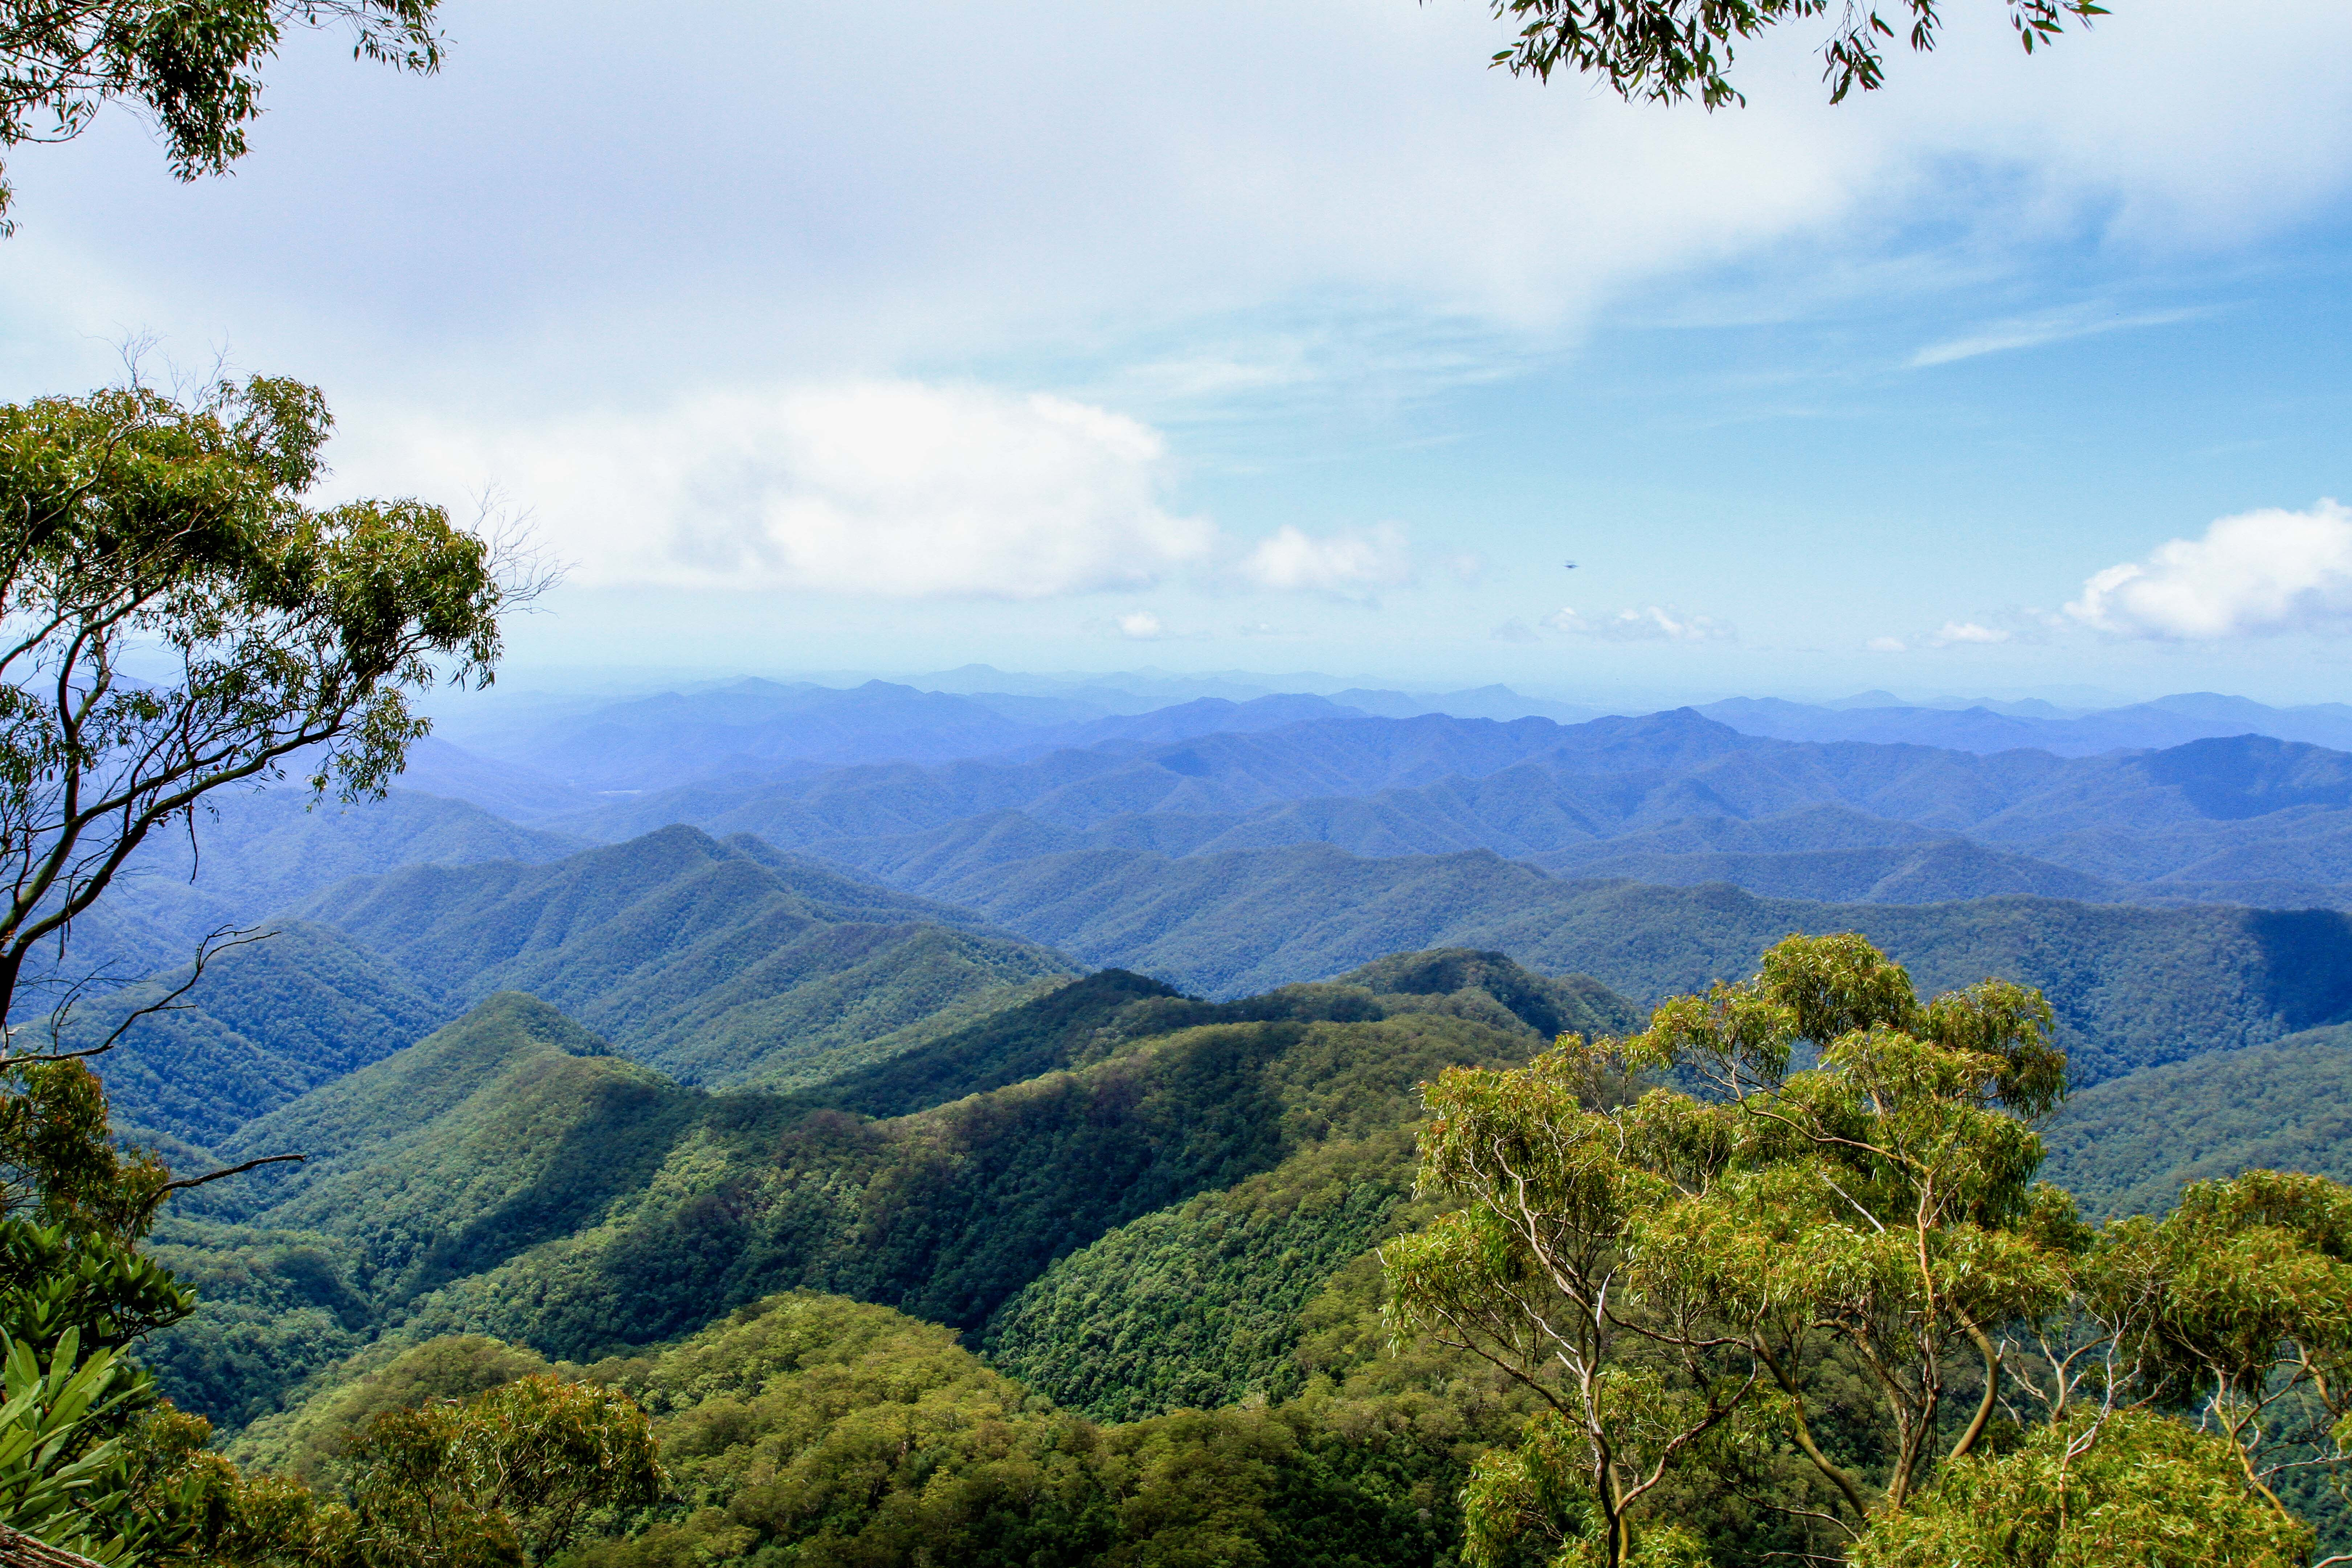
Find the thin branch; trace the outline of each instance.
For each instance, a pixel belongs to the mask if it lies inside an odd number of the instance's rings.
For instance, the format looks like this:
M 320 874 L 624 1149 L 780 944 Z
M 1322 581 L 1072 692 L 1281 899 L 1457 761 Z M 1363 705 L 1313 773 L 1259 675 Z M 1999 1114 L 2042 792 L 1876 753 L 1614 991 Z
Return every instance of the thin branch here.
M 77 1050 L 57 1049 L 47 1053 L 8 1056 L 4 1037 L 0 1037 L 0 1059 L 19 1062 L 54 1062 L 95 1057 L 111 1050 L 136 1023 L 148 1016 L 188 1008 L 181 1000 L 199 983 L 209 962 L 226 951 L 259 942 L 279 934 L 276 930 L 225 927 L 215 929 L 200 942 L 197 955 L 185 980 L 156 1001 L 132 1010 L 97 1046 Z M 71 1000 L 53 1015 L 51 1027 L 53 1044 L 60 1045 L 66 1013 Z
M 221 1179 L 240 1174 L 263 1166 L 288 1162 L 299 1163 L 307 1160 L 307 1153 L 295 1152 L 280 1154 L 255 1159 L 236 1166 L 215 1171 L 198 1177 L 176 1179 L 165 1184 L 156 1191 L 158 1198 L 172 1192 L 193 1188 Z

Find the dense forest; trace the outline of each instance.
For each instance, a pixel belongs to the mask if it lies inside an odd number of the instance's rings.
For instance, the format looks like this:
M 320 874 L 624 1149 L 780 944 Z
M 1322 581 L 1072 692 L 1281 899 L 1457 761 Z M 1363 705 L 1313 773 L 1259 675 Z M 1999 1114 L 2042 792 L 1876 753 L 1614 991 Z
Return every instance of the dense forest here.
M 1328 981 L 1224 1003 L 1193 1000 L 1139 974 L 1103 970 L 803 1089 L 680 1087 L 534 996 L 499 992 L 429 1037 L 263 1113 L 219 1147 L 223 1159 L 299 1145 L 312 1158 L 190 1194 L 156 1229 L 150 1254 L 194 1288 L 205 1307 L 142 1347 L 180 1408 L 209 1418 L 236 1464 L 333 1493 L 357 1485 L 359 1435 L 391 1412 L 463 1408 L 535 1378 L 618 1393 L 646 1409 L 667 1479 L 657 1498 L 583 1513 L 566 1561 L 611 1563 L 955 1562 L 1438 1563 L 1517 1561 L 1478 1544 L 1477 1481 L 1520 1445 L 1548 1397 L 1481 1354 L 1400 1332 L 1381 1250 L 1444 1218 L 1449 1204 L 1415 1184 L 1427 1139 L 1423 1085 L 1524 1070 L 1556 1041 L 1639 1037 L 1647 1013 L 1591 980 L 1549 980 L 1489 950 L 1399 954 Z M 2078 1096 L 2047 1125 L 2051 1163 L 2093 1215 L 2169 1211 L 2183 1184 L 2261 1165 L 2333 1172 L 2345 1043 L 2332 1030 L 2122 1076 Z M 1807 1518 L 1822 1483 L 1771 1447 L 1669 1479 L 1670 1517 L 1725 1568 L 1834 1546 Z M 1819 1427 L 1875 1475 L 1889 1435 L 1851 1363 L 1830 1353 L 1811 1375 Z M 2315 1087 L 2296 1129 L 2280 1131 L 2244 1087 L 2273 1079 L 2292 1098 L 2296 1069 Z M 2282 1491 L 2332 1537 L 2347 1524 L 2325 1487 L 2302 1475 Z M 1584 1092 L 1592 1108 L 1630 1104 L 1639 1071 Z
M 115 1127 L 183 1172 L 304 1154 L 175 1195 L 151 1222 L 142 1253 L 200 1302 L 137 1342 L 181 1434 L 149 1464 L 189 1487 L 192 1433 L 209 1432 L 210 1550 L 227 1561 L 330 1562 L 365 1530 L 464 1555 L 386 1500 L 405 1489 L 531 1562 L 1537 1563 L 1565 1551 L 1732 1567 L 1807 1555 L 1895 1564 L 1964 1548 L 1964 1486 L 2033 1489 L 2049 1417 L 2020 1401 L 2040 1365 L 2040 1306 L 2001 1305 L 2000 1376 L 1943 1346 L 1925 1426 L 1874 1381 L 1873 1342 L 1811 1343 L 1778 1395 L 1742 1394 L 1654 1478 L 1574 1479 L 1615 1406 L 1566 1426 L 1560 1367 L 1514 1377 L 1507 1343 L 1415 1324 L 1396 1261 L 1486 1200 L 1432 1176 L 1434 1086 L 1470 1080 L 1529 1094 L 1573 1041 L 1630 1041 L 1549 1115 L 1629 1118 L 1661 1095 L 1721 1100 L 1689 1046 L 1647 1047 L 1684 1006 L 1792 931 L 1863 932 L 1907 965 L 1902 986 L 1974 998 L 1988 975 L 2032 989 L 2025 1032 L 2063 1059 L 2068 1097 L 2029 1106 L 2037 1166 L 2083 1218 L 2043 1268 L 2083 1281 L 2249 1170 L 2343 1178 L 2352 931 L 2338 913 L 2125 903 L 2077 883 L 2070 896 L 1823 904 L 1712 886 L 1569 878 L 1490 852 L 1354 855 L 1326 842 L 1219 848 L 1166 812 L 1115 818 L 1104 845 L 1058 849 L 1021 815 L 961 818 L 951 852 L 916 833 L 886 887 L 855 866 L 676 825 L 615 844 L 501 837 L 453 806 L 341 829 L 440 847 L 431 862 L 301 885 L 315 819 L 249 817 L 254 871 L 299 896 L 269 938 L 84 1002 L 70 1037 L 97 1042 L 148 1005 L 101 1060 Z M 2195 1378 L 2165 1390 L 2121 1380 L 2117 1470 L 2084 1477 L 2144 1526 L 2143 1472 L 2227 1512 L 2251 1493 L 2219 1474 Z M 1873 819 L 1848 804 L 1642 828 L 1655 854 L 1882 856 Z M 2244 1513 L 2245 1563 L 2296 1563 L 2352 1528 L 2322 1466 L 2274 1479 L 2281 1511 Z M 2110 809 L 2116 770 L 1885 758 L 1885 791 L 2000 786 L 2046 811 L 2055 779 Z M 1532 744 L 1524 728 L 1412 726 L 1380 746 L 1324 760 L 1384 781 Z M 1588 806 L 1628 752 L 1752 763 L 1747 742 L 1687 718 L 1581 736 Z M 1611 1363 L 1606 1375 L 1657 1389 L 1651 1422 L 1721 1393 L 1727 1363 Z M 514 1442 L 534 1456 L 537 1491 L 483 1493 L 436 1459 Z M 866 771 L 862 812 L 910 787 L 981 790 L 1029 764 Z M 2322 1454 L 2326 1403 L 2300 1383 L 2266 1426 Z M 2009 853 L 1920 827 L 1898 848 L 1919 868 Z M 2247 799 L 2190 773 L 2177 820 L 2235 822 Z M 1875 1023 L 1956 1049 L 1945 1001 Z M 1213 733 L 1181 742 L 1207 772 L 1150 764 L 1181 793 L 1217 777 Z M 2344 1250 L 2325 1216 L 2281 1233 L 2332 1268 Z M 1127 774 L 1047 758 L 1076 802 Z M 1986 1235 L 2043 1237 L 2047 1215 L 2020 1198 Z M 1787 1097 L 1834 1031 L 1797 1026 Z M 1966 1454 L 1951 1435 L 1995 1385 L 2008 1393 Z M 1297 743 L 1272 722 L 1235 753 L 1264 764 Z M 1819 1466 L 1776 1424 L 1792 1399 L 1807 1409 Z M 1724 1167 L 1723 1197 L 1773 1168 L 1760 1150 Z M 1692 1178 L 1682 1153 L 1614 1179 Z M 365 863 L 365 848 L 319 857 L 321 876 Z M 2086 1282 L 2068 1321 L 2102 1321 Z
M 418 489 L 375 500 L 325 489 L 336 419 L 321 389 L 280 376 L 157 375 L 135 333 L 111 385 L 0 409 L 0 1566 L 57 1568 L 2335 1568 L 2352 1563 L 2352 710 L 2190 693 L 2097 711 L 2044 702 L 1735 700 L 1634 715 L 1483 689 L 1274 691 L 1232 677 L 1015 678 L 976 665 L 909 684 L 746 681 L 526 701 L 478 718 L 514 626 L 565 574 L 488 499 L 470 527 Z M 822 384 L 727 394 L 721 456 L 693 451 L 707 409 L 654 369 L 631 392 L 687 411 L 650 465 L 613 441 L 614 531 L 658 542 L 629 563 L 598 542 L 595 583 L 709 610 L 714 590 L 1037 599 L 1209 582 L 1393 610 L 1425 567 L 1400 525 L 1245 543 L 1167 484 L 1179 454 L 1124 414 L 1047 395 L 876 381 L 847 421 Z M 353 60 L 431 76 L 451 51 L 434 0 L 72 0 L 0 10 L 0 241 L 11 236 L 17 154 L 135 113 L 183 182 L 231 169 L 296 33 L 331 26 Z M 2313 632 L 2342 563 L 2277 566 L 2352 525 L 2326 502 L 2226 518 L 2084 584 L 2080 637 Z M 1586 75 L 1631 102 L 1733 104 L 1732 47 L 1819 6 L 1496 0 L 1513 73 Z M 60 231 L 67 257 L 135 232 L 183 298 L 214 263 L 185 214 Z M 560 339 L 438 357 L 482 383 L 440 408 L 512 462 L 492 360 L 568 363 Z M 1498 643 L 1689 631 L 1656 605 L 1507 619 Z M 1831 102 L 1879 89 L 1888 23 L 1852 14 L 1822 48 Z M 2102 11 L 2088 0 L 2018 0 L 2009 20 L 2029 56 Z M 2011 632 L 1958 620 L 1873 654 L 1984 653 Z M 2001 331 L 1922 350 L 1911 369 L 2085 335 Z M 634 86 L 667 68 L 653 43 L 585 60 Z M 539 406 L 551 472 L 581 456 L 560 398 Z M 79 163 L 76 218 L 112 212 L 105 158 Z M 417 208 L 400 256 L 404 278 L 432 277 L 431 220 Z M 382 341 L 466 343 L 438 289 L 433 316 Z M 454 433 L 381 433 L 362 470 Z M 829 249 L 875 271 L 845 201 Z M 921 304 L 919 273 L 890 266 L 891 320 Z M 1135 609 L 1118 634 L 1208 637 Z M 435 142 L 367 133 L 430 174 Z M 1002 97 L 1017 49 L 965 71 Z M 1910 47 L 1932 48 L 1943 22 L 1914 0 Z

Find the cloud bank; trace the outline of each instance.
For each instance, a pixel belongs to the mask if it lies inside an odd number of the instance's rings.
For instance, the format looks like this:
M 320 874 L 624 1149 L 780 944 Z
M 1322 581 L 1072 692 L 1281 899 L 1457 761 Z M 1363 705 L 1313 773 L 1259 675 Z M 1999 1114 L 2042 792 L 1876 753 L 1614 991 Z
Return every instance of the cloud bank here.
M 1030 600 L 1083 592 L 1148 587 L 1213 548 L 1214 525 L 1164 508 L 1165 444 L 1152 428 L 1108 410 L 1060 398 L 901 381 L 875 381 L 776 393 L 702 396 L 650 416 L 566 418 L 488 437 L 445 425 L 408 428 L 389 450 L 362 458 L 359 479 L 379 470 L 394 489 L 416 489 L 419 473 L 436 478 L 441 493 L 496 483 L 529 507 L 550 550 L 573 562 L 583 585 L 721 586 L 913 598 L 962 597 Z
M 2123 637 L 2200 641 L 2311 630 L 2341 630 L 2352 625 L 2352 511 L 2325 498 L 2306 511 L 2264 509 L 2217 520 L 2200 540 L 2177 539 L 2161 545 L 2144 561 L 2110 566 L 2086 580 L 2080 598 L 2065 606 L 2069 615 L 2093 627 Z

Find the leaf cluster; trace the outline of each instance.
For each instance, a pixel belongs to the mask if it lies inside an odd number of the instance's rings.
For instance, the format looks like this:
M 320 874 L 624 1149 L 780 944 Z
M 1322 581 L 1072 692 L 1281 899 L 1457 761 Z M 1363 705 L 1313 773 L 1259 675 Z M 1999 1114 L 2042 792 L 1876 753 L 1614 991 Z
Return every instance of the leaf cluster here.
M 120 101 L 144 114 L 161 133 L 169 167 L 181 180 L 223 172 L 247 151 L 247 129 L 260 113 L 260 70 L 275 55 L 288 28 L 341 22 L 352 30 L 353 55 L 426 73 L 439 66 L 444 47 L 434 23 L 438 0 L 205 0 L 191 5 L 152 0 L 36 0 L 0 11 L 0 148 L 70 139 L 85 130 L 103 104 Z M 0 182 L 0 216 L 7 211 L 9 188 Z

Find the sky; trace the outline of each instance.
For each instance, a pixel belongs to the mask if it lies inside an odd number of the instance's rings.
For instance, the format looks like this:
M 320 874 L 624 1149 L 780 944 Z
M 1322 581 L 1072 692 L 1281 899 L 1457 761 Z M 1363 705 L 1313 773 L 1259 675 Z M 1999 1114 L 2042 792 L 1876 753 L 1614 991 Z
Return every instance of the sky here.
M 443 0 L 448 65 L 429 79 L 354 63 L 335 33 L 295 38 L 271 73 L 251 153 L 229 178 L 173 182 L 147 126 L 114 111 L 73 144 L 11 150 L 17 235 L 0 244 L 0 398 L 84 390 L 121 378 L 270 373 L 320 384 L 340 419 L 325 499 L 411 493 L 525 531 L 567 578 L 509 629 L 510 683 L 597 672 L 1011 669 L 1326 670 L 1424 689 L 1497 682 L 1573 700 L 1762 695 L 2229 691 L 2279 703 L 2352 699 L 2352 10 L 2330 0 L 2140 0 L 2027 58 L 1993 0 L 1955 0 L 1938 51 L 1894 59 L 1884 91 L 1830 106 L 1804 23 L 1740 53 L 1744 108 L 1630 106 L 1575 78 L 1537 84 L 1487 66 L 1509 33 L 1477 0 L 913 1 L 886 9 L 786 3 L 637 5 Z

